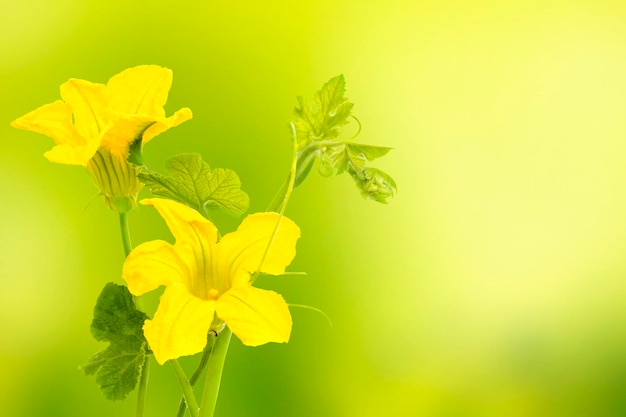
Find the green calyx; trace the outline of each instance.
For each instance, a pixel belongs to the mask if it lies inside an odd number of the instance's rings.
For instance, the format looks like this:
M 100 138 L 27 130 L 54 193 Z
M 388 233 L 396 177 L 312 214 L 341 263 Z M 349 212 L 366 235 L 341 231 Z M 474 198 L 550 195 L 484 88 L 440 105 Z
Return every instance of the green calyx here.
M 112 210 L 120 213 L 124 213 L 129 211 L 136 207 L 137 194 L 141 188 L 141 184 L 137 177 L 137 168 L 123 157 L 114 153 L 104 148 L 100 148 L 94 155 L 88 163 L 87 169 L 91 174 L 100 190 L 108 207 Z

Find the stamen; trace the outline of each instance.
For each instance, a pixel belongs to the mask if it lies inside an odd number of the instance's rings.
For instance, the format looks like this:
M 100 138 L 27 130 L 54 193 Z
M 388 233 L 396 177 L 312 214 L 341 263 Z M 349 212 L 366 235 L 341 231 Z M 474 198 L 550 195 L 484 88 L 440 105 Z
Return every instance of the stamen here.
M 208 298 L 213 300 L 217 299 L 219 295 L 219 291 L 217 289 L 211 288 L 208 293 Z

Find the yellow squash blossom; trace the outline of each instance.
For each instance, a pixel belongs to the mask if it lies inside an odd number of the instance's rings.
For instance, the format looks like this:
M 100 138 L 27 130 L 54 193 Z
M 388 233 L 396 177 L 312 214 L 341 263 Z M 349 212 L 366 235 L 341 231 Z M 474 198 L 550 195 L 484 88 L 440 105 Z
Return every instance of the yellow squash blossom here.
M 171 359 L 200 352 L 205 348 L 209 329 L 220 330 L 226 322 L 230 329 L 245 345 L 256 346 L 270 342 L 288 342 L 291 332 L 292 322 L 288 307 L 283 298 L 275 292 L 252 287 L 250 283 L 250 274 L 257 271 L 274 275 L 283 273 L 295 255 L 295 246 L 300 234 L 298 226 L 292 221 L 275 213 L 258 213 L 247 216 L 237 230 L 218 239 L 218 231 L 211 222 L 189 207 L 171 200 L 154 198 L 143 200 L 142 204 L 154 206 L 166 222 L 176 240 L 174 245 L 160 240 L 143 243 L 130 253 L 123 266 L 123 276 L 131 293 L 138 296 L 162 286 L 166 287 L 157 310 L 152 320 L 146 320 L 143 329 L 151 349 L 160 365 Z M 280 225 L 268 250 L 268 245 L 280 220 Z
M 56 144 L 44 157 L 55 163 L 85 166 L 92 175 L 110 207 L 121 212 L 126 211 L 134 205 L 140 187 L 134 167 L 127 161 L 130 146 L 138 141 L 139 147 L 157 135 L 191 118 L 192 114 L 189 108 L 183 108 L 166 118 L 164 108 L 172 81 L 172 73 L 169 69 L 154 65 L 144 65 L 127 69 L 112 77 L 106 85 L 72 78 L 60 86 L 61 100 L 45 105 L 13 121 L 11 126 L 51 136 Z

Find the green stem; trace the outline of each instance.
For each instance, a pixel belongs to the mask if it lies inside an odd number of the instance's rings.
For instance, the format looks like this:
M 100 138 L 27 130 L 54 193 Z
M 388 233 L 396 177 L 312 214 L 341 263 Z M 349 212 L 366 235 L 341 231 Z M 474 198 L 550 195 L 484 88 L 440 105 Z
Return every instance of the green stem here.
M 138 389 L 136 412 L 136 417 L 143 417 L 149 372 L 149 356 L 146 356 L 141 372 L 140 381 Z M 132 245 L 130 237 L 128 222 L 127 213 L 119 213 L 119 220 L 123 249 L 126 258 L 132 250 Z M 139 301 L 136 297 L 133 297 L 137 309 L 142 310 Z
M 194 387 L 197 382 L 202 374 L 203 371 L 205 370 L 215 342 L 215 338 L 211 332 L 208 339 L 207 344 L 204 350 L 199 364 L 196 370 L 192 376 L 189 381 L 191 386 Z M 179 406 L 177 417 L 183 417 L 187 408 L 187 404 L 183 396 L 180 401 Z
M 126 258 L 132 250 L 132 245 L 131 243 L 128 224 L 127 213 L 119 213 L 119 217 L 122 240 L 124 252 Z
M 125 257 L 129 257 L 128 256 L 132 250 L 132 246 L 129 229 L 128 222 L 127 213 L 119 213 L 119 220 L 121 233 L 122 243 L 124 251 Z M 136 308 L 141 311 L 145 311 L 144 307 L 141 301 L 138 297 L 133 297 L 135 304 Z
M 198 413 L 199 409 L 192 387 L 189 382 L 182 368 L 176 359 L 173 359 L 168 362 L 172 365 L 175 372 L 182 390 L 186 402 L 189 406 L 190 414 L 191 412 L 192 417 L 198 417 Z
M 205 383 L 203 389 L 202 399 L 199 417 L 213 417 L 215 411 L 224 364 L 230 341 L 232 333 L 228 327 L 226 327 L 218 336 L 208 362 L 208 368 L 206 374 Z
M 286 191 L 290 181 L 290 175 L 283 183 L 271 201 L 266 211 L 269 212 L 278 212 L 283 202 Z
M 289 177 L 282 202 L 280 203 L 279 218 L 275 226 L 272 234 L 256 271 L 252 276 L 250 280 L 251 285 L 255 282 L 259 275 L 266 258 L 277 234 L 288 203 L 292 192 L 294 188 L 297 165 L 297 141 L 295 127 L 291 122 L 291 126 L 294 144 L 292 164 Z
M 144 413 L 144 407 L 148 381 L 150 362 L 149 360 L 150 356 L 146 355 L 143 366 L 141 372 L 140 382 L 138 390 L 137 404 L 136 413 L 136 417 L 143 417 Z

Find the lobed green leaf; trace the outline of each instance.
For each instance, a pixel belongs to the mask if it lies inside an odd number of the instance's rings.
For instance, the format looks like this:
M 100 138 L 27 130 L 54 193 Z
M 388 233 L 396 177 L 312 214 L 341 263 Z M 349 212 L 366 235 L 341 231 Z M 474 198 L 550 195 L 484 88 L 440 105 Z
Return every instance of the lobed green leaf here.
M 123 400 L 136 387 L 147 350 L 147 343 L 143 335 L 142 327 L 144 322 L 148 317 L 136 309 L 131 295 L 126 287 L 112 283 L 106 284 L 97 300 L 91 325 L 91 332 L 96 340 L 110 343 L 107 348 L 93 355 L 82 368 L 86 375 L 96 375 L 96 382 L 100 387 L 105 397 L 110 400 Z
M 154 195 L 178 201 L 195 209 L 208 218 L 210 209 L 220 209 L 230 214 L 239 215 L 245 212 L 249 206 L 249 197 L 241 188 L 240 179 L 233 170 L 218 168 L 212 170 L 199 154 L 192 153 L 177 155 L 166 162 L 167 175 L 163 175 L 145 168 L 139 172 L 139 178 Z
M 342 74 L 328 81 L 315 95 L 311 101 L 307 101 L 301 97 L 298 97 L 298 105 L 294 110 L 294 116 L 292 122 L 295 128 L 299 152 L 313 142 L 337 138 L 341 132 L 342 128 L 348 123 L 353 105 L 345 96 L 345 80 Z

